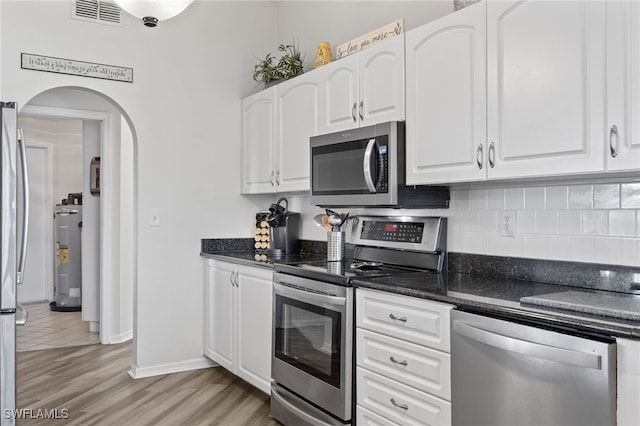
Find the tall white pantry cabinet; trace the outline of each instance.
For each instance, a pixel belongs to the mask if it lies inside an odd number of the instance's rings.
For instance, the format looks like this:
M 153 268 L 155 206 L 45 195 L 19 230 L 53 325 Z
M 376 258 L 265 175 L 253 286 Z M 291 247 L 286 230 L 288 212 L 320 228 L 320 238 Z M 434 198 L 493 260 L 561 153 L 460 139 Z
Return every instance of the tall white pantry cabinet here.
M 638 17 L 637 2 L 571 1 L 489 1 L 469 7 L 407 33 L 407 183 L 412 184 L 450 183 L 494 179 L 532 178 L 550 176 L 570 176 L 618 171 L 632 172 L 640 167 L 640 117 L 638 113 L 640 92 Z

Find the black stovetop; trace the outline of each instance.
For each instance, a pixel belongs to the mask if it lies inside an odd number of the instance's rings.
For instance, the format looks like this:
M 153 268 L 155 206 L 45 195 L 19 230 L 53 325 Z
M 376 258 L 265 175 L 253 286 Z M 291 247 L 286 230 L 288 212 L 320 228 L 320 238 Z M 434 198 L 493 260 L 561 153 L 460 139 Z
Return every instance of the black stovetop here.
M 351 282 L 356 279 L 385 277 L 420 272 L 433 272 L 427 270 L 417 269 L 385 264 L 378 262 L 370 262 L 352 259 L 347 259 L 342 261 L 329 261 L 325 260 L 313 261 L 297 264 L 276 264 L 274 267 L 276 272 L 285 273 L 291 275 L 347 286 L 351 286 Z

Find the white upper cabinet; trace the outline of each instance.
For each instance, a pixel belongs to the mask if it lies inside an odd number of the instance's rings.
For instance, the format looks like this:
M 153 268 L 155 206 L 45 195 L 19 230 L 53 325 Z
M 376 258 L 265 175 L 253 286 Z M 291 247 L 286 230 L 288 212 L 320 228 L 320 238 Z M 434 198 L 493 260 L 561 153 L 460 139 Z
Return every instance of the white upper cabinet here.
M 603 1 L 532 1 L 488 1 L 487 6 L 488 147 L 489 178 L 511 178 L 577 174 L 603 170 L 603 147 L 605 106 L 605 6 Z
M 405 86 L 404 33 L 349 56 L 334 61 L 321 68 L 322 82 L 322 120 L 321 133 L 327 133 L 396 120 L 401 121 L 405 119 Z
M 261 91 L 242 100 L 242 124 L 241 147 L 242 167 L 241 190 L 242 194 L 250 194 L 274 192 L 275 176 L 274 164 L 275 160 L 275 109 L 274 88 Z
M 320 72 L 311 72 L 279 84 L 276 88 L 277 125 L 276 130 L 277 159 L 276 163 L 275 180 L 278 192 L 305 191 L 310 190 L 310 156 L 309 151 L 310 137 L 318 134 L 320 121 Z
M 610 1 L 606 2 L 607 24 L 607 143 L 605 150 L 607 161 L 607 170 L 614 171 L 638 171 L 640 167 L 640 3 L 633 0 L 626 1 Z
M 309 138 L 318 134 L 320 115 L 320 72 L 309 72 L 243 99 L 242 104 L 242 194 L 249 194 L 302 191 L 310 190 L 309 165 Z
M 486 136 L 486 3 L 482 2 L 444 17 L 406 33 L 406 184 L 441 183 L 482 180 L 486 178 L 485 144 Z

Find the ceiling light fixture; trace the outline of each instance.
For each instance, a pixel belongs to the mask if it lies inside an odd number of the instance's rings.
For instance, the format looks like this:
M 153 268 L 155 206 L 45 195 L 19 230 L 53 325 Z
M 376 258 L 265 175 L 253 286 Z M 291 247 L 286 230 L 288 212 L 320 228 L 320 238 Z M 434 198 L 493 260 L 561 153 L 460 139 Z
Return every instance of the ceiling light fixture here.
M 148 27 L 156 27 L 159 21 L 167 20 L 179 14 L 192 4 L 194 0 L 114 0 L 117 5 L 130 14 L 142 20 L 144 25 Z

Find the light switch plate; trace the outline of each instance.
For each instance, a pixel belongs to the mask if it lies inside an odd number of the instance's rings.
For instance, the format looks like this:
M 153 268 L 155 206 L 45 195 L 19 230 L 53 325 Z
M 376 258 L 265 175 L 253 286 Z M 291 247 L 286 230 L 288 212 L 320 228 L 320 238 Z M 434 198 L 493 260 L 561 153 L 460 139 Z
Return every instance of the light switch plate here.
M 153 227 L 159 227 L 160 225 L 160 213 L 159 209 L 155 208 L 151 208 L 150 211 L 149 221 L 149 225 Z
M 503 236 L 514 237 L 516 230 L 516 214 L 515 210 L 507 210 L 501 211 L 500 218 L 500 234 Z

